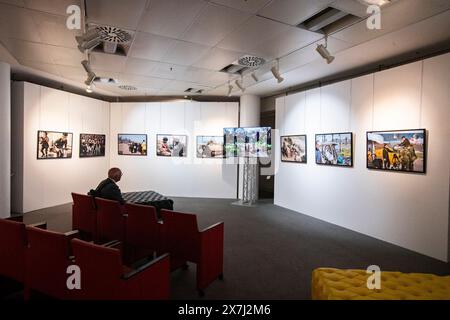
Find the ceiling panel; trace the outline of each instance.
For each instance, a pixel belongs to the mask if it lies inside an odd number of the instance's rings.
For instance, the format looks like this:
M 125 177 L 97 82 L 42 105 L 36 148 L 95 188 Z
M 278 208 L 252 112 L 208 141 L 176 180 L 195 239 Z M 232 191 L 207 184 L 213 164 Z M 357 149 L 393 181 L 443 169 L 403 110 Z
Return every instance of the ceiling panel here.
M 262 44 L 255 48 L 255 52 L 256 51 L 263 54 L 267 58 L 275 58 L 280 57 L 292 52 L 297 49 L 308 45 L 324 37 L 323 35 L 305 30 L 294 27 L 289 27 L 286 31 L 266 41 Z
M 316 60 L 321 60 L 326 63 L 324 59 L 317 53 L 316 48 L 318 44 L 325 43 L 321 40 L 310 45 L 287 56 L 280 60 L 280 70 L 284 72 L 292 69 L 312 62 Z M 333 37 L 329 37 L 328 42 L 327 48 L 330 54 L 334 55 L 353 46 L 353 45 L 344 41 L 337 39 Z
M 213 0 L 210 2 L 212 2 L 243 11 L 251 13 L 256 13 L 265 6 L 273 0 L 244 0 L 246 1 L 240 0 Z
M 23 7 L 25 6 L 25 4 L 24 0 L 0 0 L 0 3 L 10 4 L 13 5 Z
M 126 84 L 145 88 L 149 88 L 153 89 L 158 90 L 162 88 L 169 83 L 170 80 L 151 77 L 149 77 L 134 75 L 121 74 L 119 77 L 119 80 L 121 84 Z
M 129 74 L 141 75 L 148 76 L 152 74 L 152 72 L 158 64 L 157 62 L 149 61 L 151 60 L 132 58 L 128 58 L 126 62 L 125 71 Z
M 193 66 L 212 70 L 220 70 L 226 66 L 230 64 L 245 54 L 245 53 L 228 50 L 223 49 L 219 48 L 212 48 L 206 52 L 203 56 L 201 56 L 199 60 L 194 63 Z
M 51 46 L 50 48 L 49 46 L 49 53 L 51 56 L 54 63 L 58 65 L 63 65 L 74 66 L 76 67 L 80 65 L 81 61 L 85 59 L 85 55 L 81 53 L 78 49 L 68 48 L 55 46 Z
M 41 39 L 38 32 L 36 32 L 36 25 L 33 20 L 29 10 L 21 8 L 14 6 L 4 4 L 0 4 L 0 37 L 6 37 L 37 42 L 41 42 Z
M 161 58 L 161 61 L 169 63 L 172 63 L 180 65 L 188 66 L 192 64 L 198 60 L 201 56 L 205 54 L 209 47 L 204 46 L 197 44 L 192 43 L 183 41 L 177 41 L 175 47 L 173 47 L 167 55 Z
M 8 50 L 19 62 L 23 60 L 32 61 L 34 62 L 53 63 L 53 61 L 50 54 L 52 46 L 42 44 L 38 43 L 28 42 L 20 40 L 14 39 L 4 39 L 4 45 Z
M 296 25 L 302 22 L 315 14 L 325 8 L 335 0 L 275 0 L 260 11 L 259 15 L 278 21 L 286 23 L 292 25 Z
M 267 19 L 255 16 L 232 33 L 219 43 L 218 47 L 225 49 L 250 53 L 257 53 L 251 50 L 261 45 L 266 41 L 280 34 L 289 30 L 289 26 Z
M 142 19 L 139 24 L 139 30 L 168 37 L 177 38 L 191 25 L 194 19 L 199 13 L 202 8 L 206 5 L 206 2 L 202 0 L 156 0 L 150 2 L 150 6 L 145 11 Z
M 130 50 L 130 56 L 132 57 L 151 60 L 159 60 L 167 53 L 169 49 L 176 45 L 177 41 L 169 38 L 151 34 L 143 32 L 138 32 Z
M 52 64 L 38 62 L 25 60 L 21 60 L 21 64 L 28 67 L 45 72 L 59 76 L 61 76 L 61 75 L 60 71 L 56 65 Z
M 35 24 L 42 43 L 55 45 L 76 48 L 78 44 L 76 41 L 75 36 L 81 34 L 81 31 L 77 30 L 69 30 L 66 26 L 66 17 L 41 12 L 31 11 L 29 13 L 33 19 Z
M 339 10 L 349 13 L 358 17 L 365 17 L 368 15 L 366 11 L 367 11 L 367 6 L 360 2 L 355 0 L 335 0 L 330 6 Z
M 31 9 L 44 12 L 51 13 L 63 16 L 67 16 L 66 9 L 67 11 L 68 6 L 72 5 L 76 5 L 81 6 L 81 0 L 24 0 L 25 6 Z M 89 0 L 87 1 L 93 1 Z
M 99 24 L 116 26 L 128 29 L 136 30 L 141 16 L 146 6 L 146 0 L 135 0 L 131 1 L 127 0 L 87 0 L 87 13 L 89 18 L 88 22 L 94 22 Z
M 122 73 L 124 70 L 126 61 L 126 57 L 109 54 L 99 53 L 93 53 L 90 54 L 91 60 L 90 58 L 91 66 L 96 73 L 97 70 Z
M 238 10 L 212 4 L 208 4 L 206 8 L 203 9 L 200 15 L 189 29 L 183 34 L 182 39 L 192 42 L 198 43 L 209 46 L 214 46 L 225 37 L 225 35 L 238 28 L 244 21 L 248 19 L 251 15 Z
M 157 62 L 155 68 L 152 70 L 151 75 L 155 77 L 163 78 L 168 79 L 174 79 L 180 76 L 186 71 L 187 67 L 168 63 L 165 63 Z
M 86 73 L 80 63 L 80 66 L 76 67 L 70 66 L 66 66 L 60 65 L 56 66 L 60 75 L 65 78 L 76 81 L 78 81 L 82 84 L 86 80 L 87 76 Z M 99 77 L 102 74 L 98 74 Z
M 164 88 L 164 90 L 173 91 L 180 93 L 178 94 L 183 94 L 185 90 L 189 88 L 202 89 L 206 90 L 211 88 L 211 87 L 199 85 L 191 82 L 180 81 L 176 80 L 171 80 Z
M 416 0 L 409 0 L 407 1 L 398 1 L 382 10 L 381 21 L 382 25 L 382 29 L 378 30 L 371 30 L 367 28 L 367 24 L 365 20 L 332 35 L 336 38 L 357 44 L 376 38 L 393 31 L 402 28 L 431 16 L 450 9 L 450 0 L 432 0 L 428 1 Z

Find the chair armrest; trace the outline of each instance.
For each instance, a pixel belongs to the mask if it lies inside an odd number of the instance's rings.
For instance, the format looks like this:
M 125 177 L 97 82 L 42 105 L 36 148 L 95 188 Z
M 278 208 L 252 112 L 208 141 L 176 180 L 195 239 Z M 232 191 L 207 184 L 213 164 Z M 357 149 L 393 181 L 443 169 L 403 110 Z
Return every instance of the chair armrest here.
M 33 227 L 39 228 L 42 229 L 47 229 L 47 222 L 45 221 L 41 221 L 43 222 L 40 222 L 28 225 L 28 226 Z
M 122 247 L 122 242 L 118 240 L 112 240 L 112 241 L 102 244 L 102 246 L 110 248 L 114 248 L 121 249 Z
M 22 214 L 18 214 L 20 215 L 16 215 L 5 218 L 5 220 L 9 220 L 19 222 L 23 222 L 23 217 L 25 216 Z
M 69 240 L 76 238 L 79 236 L 79 231 L 77 230 L 74 230 L 64 233 L 65 236 L 69 238 Z
M 155 259 L 148 262 L 144 264 L 138 268 L 128 273 L 123 275 L 122 278 L 123 280 L 127 280 L 141 273 L 152 266 L 155 265 L 165 259 L 167 259 L 169 258 L 169 254 L 166 253 Z
M 220 222 L 205 229 L 199 233 L 200 248 L 200 253 L 199 262 L 197 266 L 197 289 L 202 290 L 206 288 L 211 282 L 218 278 L 222 277 L 223 273 L 223 263 L 224 241 L 224 223 Z
M 219 226 L 224 224 L 224 222 L 219 222 L 206 228 L 198 232 L 202 233 L 207 232 L 212 232 L 209 230 L 213 230 L 218 228 Z

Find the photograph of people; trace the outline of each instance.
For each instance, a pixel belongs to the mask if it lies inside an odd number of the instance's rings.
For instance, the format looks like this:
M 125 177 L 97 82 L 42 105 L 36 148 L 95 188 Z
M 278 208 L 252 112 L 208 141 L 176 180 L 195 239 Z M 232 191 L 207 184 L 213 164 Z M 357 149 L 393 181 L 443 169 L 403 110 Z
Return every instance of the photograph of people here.
M 424 144 L 425 140 L 425 134 L 424 130 L 412 130 L 408 131 L 396 131 L 374 132 L 367 132 L 368 168 L 373 169 L 391 170 L 398 171 L 416 172 L 423 173 L 425 170 L 425 148 Z
M 187 157 L 187 136 L 183 135 L 165 135 L 157 134 L 157 156 L 176 157 Z
M 92 157 L 105 156 L 105 145 L 106 135 L 96 134 L 80 134 L 80 157 Z
M 118 134 L 118 155 L 128 155 L 147 156 L 147 135 L 143 134 Z
M 71 133 L 64 132 L 42 131 L 38 131 L 38 151 L 37 158 L 40 159 L 70 158 L 72 157 L 72 140 L 73 134 Z

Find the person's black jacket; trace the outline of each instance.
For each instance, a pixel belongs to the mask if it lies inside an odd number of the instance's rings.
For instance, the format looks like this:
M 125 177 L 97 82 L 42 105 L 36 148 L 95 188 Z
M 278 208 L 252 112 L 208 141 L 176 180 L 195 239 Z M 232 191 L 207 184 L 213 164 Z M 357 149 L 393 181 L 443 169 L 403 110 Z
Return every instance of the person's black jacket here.
M 118 201 L 122 204 L 124 204 L 125 200 L 123 199 L 122 194 L 119 188 L 116 183 L 112 180 L 108 178 L 101 182 L 95 190 L 92 190 L 88 193 L 96 197 L 112 200 Z

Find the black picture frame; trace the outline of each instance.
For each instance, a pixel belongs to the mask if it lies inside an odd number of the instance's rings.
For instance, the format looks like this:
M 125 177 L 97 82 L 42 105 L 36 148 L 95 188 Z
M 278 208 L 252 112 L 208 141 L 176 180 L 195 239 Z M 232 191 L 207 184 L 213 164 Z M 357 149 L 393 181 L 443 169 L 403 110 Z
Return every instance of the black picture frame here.
M 84 133 L 80 133 L 79 142 L 79 158 L 90 158 L 101 157 L 105 157 L 106 151 L 106 134 L 102 134 Z M 82 140 L 83 136 L 96 136 L 103 137 L 103 141 L 104 141 L 103 145 L 103 149 L 102 149 L 100 154 L 98 155 L 83 155 L 82 152 Z
M 307 146 L 307 135 L 305 134 L 298 134 L 296 135 L 290 135 L 280 136 L 280 156 L 281 162 L 290 163 L 307 164 L 308 149 Z M 283 142 L 283 138 L 287 138 L 290 137 L 304 137 L 305 143 L 305 161 L 297 161 L 283 160 L 283 154 L 282 150 Z
M 405 173 L 416 174 L 427 174 L 427 154 L 428 144 L 427 129 L 422 128 L 420 129 L 413 129 L 391 130 L 367 131 L 366 134 L 366 147 L 365 152 L 366 156 L 366 168 L 370 170 L 378 171 L 393 172 Z M 371 167 L 369 164 L 369 134 L 390 134 L 399 133 L 399 135 L 404 134 L 411 134 L 414 132 L 420 132 L 423 138 L 422 149 L 422 159 L 423 161 L 422 170 L 418 171 L 411 170 L 395 169 L 389 169 L 383 168 L 383 154 L 381 159 L 375 158 L 380 161 L 378 161 L 378 165 L 373 163 Z M 418 150 L 414 150 L 415 155 Z M 400 167 L 404 164 L 400 163 Z M 388 157 L 390 161 L 390 157 L 388 156 Z M 400 159 L 398 161 L 402 162 Z M 371 146 L 374 147 L 374 145 Z
M 224 150 L 224 137 L 222 136 L 203 135 L 202 135 L 198 135 L 200 136 L 196 136 L 196 157 L 200 159 L 224 159 L 225 157 Z M 220 138 L 222 142 L 221 151 L 221 156 L 204 157 L 200 156 L 199 155 L 198 149 L 199 145 L 199 138 Z
M 73 154 L 73 133 L 71 132 L 62 131 L 42 130 L 38 130 L 37 133 L 37 150 L 36 159 L 39 160 L 43 160 L 62 159 L 71 159 Z M 44 132 L 48 135 L 49 133 L 61 135 L 67 134 L 68 137 L 70 137 L 70 155 L 68 156 L 61 157 L 57 156 L 53 157 L 40 157 L 40 152 L 43 153 L 42 148 L 40 148 L 41 143 L 40 142 L 40 133 L 41 133 Z M 49 145 L 46 149 L 47 154 L 47 156 L 50 148 L 50 146 Z
M 171 155 L 168 155 L 158 154 L 158 141 L 160 136 L 169 137 L 185 137 L 185 144 L 183 154 L 183 156 L 177 156 L 177 158 L 184 158 L 188 156 L 188 135 L 176 134 L 157 134 L 156 137 L 156 156 L 161 157 L 175 157 Z
M 325 133 L 315 134 L 315 138 L 314 143 L 315 148 L 314 152 L 315 162 L 317 165 L 328 166 L 340 167 L 347 168 L 352 168 L 354 165 L 354 153 L 353 148 L 354 150 L 353 139 L 353 132 L 334 132 L 332 133 Z M 328 135 L 350 135 L 350 153 L 351 153 L 350 157 L 350 161 L 351 163 L 349 165 L 343 164 L 321 163 L 318 163 L 317 160 L 316 152 L 317 152 L 316 148 L 317 144 L 317 137 L 320 136 L 326 136 Z
M 148 155 L 148 138 L 147 134 L 134 134 L 122 133 L 118 133 L 117 138 L 118 136 L 117 143 L 118 151 L 118 155 L 129 156 L 133 156 L 144 157 Z M 146 150 L 145 154 L 139 153 L 138 152 L 132 153 L 133 152 L 127 153 L 121 153 L 120 150 L 120 137 L 122 136 L 145 136 Z

